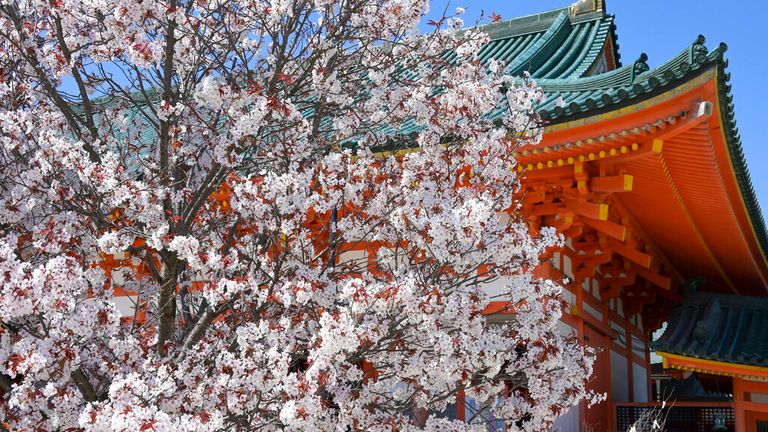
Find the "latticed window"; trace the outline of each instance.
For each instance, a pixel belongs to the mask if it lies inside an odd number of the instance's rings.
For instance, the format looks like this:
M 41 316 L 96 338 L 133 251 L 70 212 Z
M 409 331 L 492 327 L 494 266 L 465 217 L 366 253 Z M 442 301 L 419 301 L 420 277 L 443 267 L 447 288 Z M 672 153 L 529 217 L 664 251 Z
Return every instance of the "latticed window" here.
M 729 407 L 677 407 L 673 406 L 663 408 L 652 406 L 618 406 L 617 411 L 617 431 L 626 432 L 640 419 L 651 410 L 661 410 L 660 416 L 664 421 L 664 430 L 668 432 L 710 432 L 714 430 L 716 425 L 725 425 L 724 431 L 735 431 L 734 418 L 734 410 Z

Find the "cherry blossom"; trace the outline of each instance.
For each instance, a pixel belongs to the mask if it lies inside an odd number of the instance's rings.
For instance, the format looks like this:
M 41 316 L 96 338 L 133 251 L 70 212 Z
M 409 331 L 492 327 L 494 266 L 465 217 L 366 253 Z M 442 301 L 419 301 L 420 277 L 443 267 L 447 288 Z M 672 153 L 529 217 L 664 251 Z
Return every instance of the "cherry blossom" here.
M 426 0 L 335 1 L 263 0 L 17 0 L 0 3 L 0 353 L 0 418 L 9 430 L 229 430 L 450 431 L 485 430 L 491 414 L 513 430 L 543 430 L 574 404 L 600 398 L 586 389 L 595 353 L 557 331 L 564 304 L 557 283 L 532 276 L 542 257 L 562 240 L 551 228 L 531 230 L 519 212 L 517 165 L 512 152 L 522 144 L 538 144 L 542 132 L 533 111 L 542 93 L 527 77 L 507 77 L 504 64 L 476 56 L 489 37 L 478 27 L 464 32 L 461 7 L 423 34 L 418 29 L 430 6 Z M 457 401 L 470 405 L 462 419 L 446 414 Z M 503 284 L 502 294 L 489 295 L 488 285 Z M 506 305 L 501 313 L 488 314 L 490 305 Z

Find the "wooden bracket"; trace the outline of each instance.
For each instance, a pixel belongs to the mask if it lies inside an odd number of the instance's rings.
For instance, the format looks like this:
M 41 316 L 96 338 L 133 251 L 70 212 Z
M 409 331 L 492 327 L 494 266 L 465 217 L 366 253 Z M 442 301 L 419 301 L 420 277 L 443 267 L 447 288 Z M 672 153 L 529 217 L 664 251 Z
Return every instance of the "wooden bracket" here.
M 666 290 L 670 290 L 672 287 L 672 279 L 670 278 L 654 272 L 642 266 L 634 265 L 633 268 L 638 275 L 653 284 L 657 286 Z
M 575 213 L 592 219 L 603 221 L 607 220 L 609 207 L 607 204 L 594 203 L 582 200 L 570 198 L 565 198 L 564 201 L 566 207 Z
M 631 247 L 621 242 L 609 238 L 609 243 L 615 252 L 632 262 L 646 269 L 650 269 L 653 262 L 652 256 Z
M 589 175 L 587 171 L 586 173 L 585 167 L 583 162 L 574 162 L 574 175 L 576 182 L 576 186 L 579 194 L 585 196 L 589 194 Z
M 610 193 L 619 192 L 628 192 L 633 190 L 633 176 L 626 174 L 621 175 L 604 177 L 594 177 L 589 180 L 589 187 L 592 192 L 606 192 Z
M 622 242 L 626 239 L 627 229 L 622 225 L 606 220 L 597 220 L 586 218 L 581 220 L 587 225 L 604 235 L 615 239 Z

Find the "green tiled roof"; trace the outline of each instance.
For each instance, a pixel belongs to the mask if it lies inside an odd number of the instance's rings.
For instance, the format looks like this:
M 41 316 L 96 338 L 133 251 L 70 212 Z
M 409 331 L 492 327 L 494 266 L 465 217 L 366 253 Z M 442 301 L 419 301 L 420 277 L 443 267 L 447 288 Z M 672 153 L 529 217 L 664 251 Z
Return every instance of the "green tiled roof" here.
M 525 71 L 535 78 L 576 78 L 586 76 L 600 55 L 610 35 L 615 39 L 615 27 L 613 15 L 606 15 L 602 11 L 578 15 L 574 15 L 566 8 L 487 25 L 483 29 L 491 38 L 491 42 L 481 49 L 479 56 L 484 63 L 492 58 L 507 63 L 507 72 L 512 75 L 522 75 Z M 614 50 L 614 57 L 618 60 L 618 53 Z
M 768 367 L 768 338 L 765 333 L 768 328 L 768 298 L 725 295 L 698 292 L 686 298 L 682 304 L 673 308 L 667 328 L 659 340 L 653 343 L 653 348 L 658 351 L 695 358 L 747 365 Z

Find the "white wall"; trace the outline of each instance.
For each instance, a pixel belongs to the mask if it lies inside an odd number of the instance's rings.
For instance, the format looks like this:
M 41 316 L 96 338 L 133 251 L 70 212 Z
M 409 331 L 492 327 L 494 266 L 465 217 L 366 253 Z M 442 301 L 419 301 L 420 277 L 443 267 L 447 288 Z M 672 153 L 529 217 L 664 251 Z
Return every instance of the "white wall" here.
M 338 256 L 339 264 L 350 263 L 350 265 L 359 266 L 362 271 L 367 268 L 368 259 L 368 255 L 367 251 L 363 250 L 352 250 L 350 251 L 346 251 L 342 253 Z M 388 260 L 387 264 L 396 265 L 396 258 L 397 258 L 391 250 L 387 250 L 388 254 L 386 256 L 391 262 L 391 264 Z
M 133 317 L 135 313 L 136 300 L 138 300 L 138 296 L 134 295 L 130 296 L 126 295 L 127 296 L 115 296 L 110 299 L 115 303 L 115 305 L 119 313 L 124 317 Z M 86 302 L 91 302 L 96 301 L 92 298 L 88 298 L 83 300 Z
M 119 312 L 124 316 L 132 317 L 135 312 L 136 301 L 138 300 L 138 296 L 117 296 L 112 299 L 116 305 Z
M 648 394 L 648 373 L 646 368 L 634 362 L 633 363 L 633 394 L 634 402 L 648 402 L 649 395 Z
M 562 321 L 558 321 L 557 326 L 561 335 L 567 337 L 569 337 L 577 335 L 577 330 L 573 327 L 566 323 Z
M 509 301 L 507 294 L 508 292 L 504 287 L 511 282 L 511 278 L 501 277 L 496 280 L 490 283 L 482 284 L 481 286 L 483 291 L 490 296 L 493 297 L 501 295 L 505 295 L 505 298 L 492 298 L 493 301 Z
M 562 415 L 555 420 L 552 430 L 554 432 L 579 432 L 579 407 L 572 407 L 563 415 Z
M 625 356 L 612 350 L 611 349 L 610 354 L 611 382 L 611 402 L 629 402 L 628 370 L 627 360 Z

